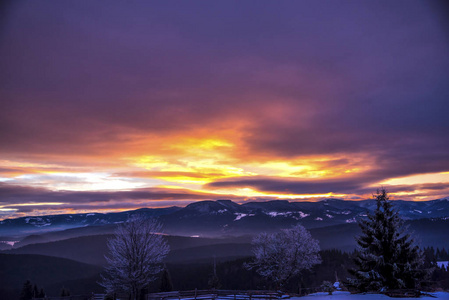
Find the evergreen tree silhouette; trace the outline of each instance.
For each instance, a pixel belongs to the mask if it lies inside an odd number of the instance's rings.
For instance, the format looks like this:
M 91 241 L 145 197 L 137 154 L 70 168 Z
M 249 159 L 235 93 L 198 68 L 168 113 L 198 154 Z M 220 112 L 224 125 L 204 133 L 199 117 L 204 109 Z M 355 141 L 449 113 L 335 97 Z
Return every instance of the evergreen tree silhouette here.
M 418 282 L 425 274 L 422 267 L 423 263 L 423 255 L 419 247 L 415 245 L 414 240 L 411 235 L 407 232 L 397 211 L 394 210 L 387 193 L 386 189 L 380 189 L 375 196 L 377 207 L 373 214 L 368 214 L 368 219 L 358 221 L 362 234 L 356 239 L 358 246 L 358 251 L 355 261 L 357 269 L 350 271 L 357 279 L 351 283 L 361 292 L 372 291 L 377 291 L 391 289 L 411 289 L 417 287 Z
M 214 264 L 213 273 L 211 276 L 208 281 L 208 284 L 211 289 L 218 289 L 222 286 L 221 285 L 218 275 L 217 277 L 216 262 L 216 258 L 214 255 Z
M 63 287 L 61 291 L 61 292 L 60 296 L 63 297 L 70 296 L 70 291 L 64 287 Z
M 164 266 L 164 268 L 162 272 L 161 282 L 160 289 L 161 292 L 168 292 L 173 291 L 173 287 L 170 275 L 166 266 Z
M 34 298 L 38 297 L 39 293 L 38 289 L 36 285 L 37 284 L 34 284 L 33 291 L 33 298 Z
M 45 293 L 43 288 L 41 288 L 39 293 L 38 296 L 40 298 L 45 298 Z
M 31 283 L 30 280 L 26 280 L 26 281 L 23 286 L 21 291 L 20 298 L 18 299 L 23 300 L 28 300 L 32 299 L 33 295 L 33 288 Z

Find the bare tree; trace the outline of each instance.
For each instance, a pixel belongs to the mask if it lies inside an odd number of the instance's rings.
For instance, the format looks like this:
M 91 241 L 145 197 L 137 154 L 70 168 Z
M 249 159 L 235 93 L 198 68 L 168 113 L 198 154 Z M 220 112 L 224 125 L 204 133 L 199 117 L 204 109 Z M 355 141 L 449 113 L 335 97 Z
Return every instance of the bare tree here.
M 150 282 L 155 280 L 157 275 L 162 269 L 161 263 L 164 258 L 169 252 L 169 247 L 161 234 L 161 225 L 154 219 L 148 219 L 141 215 L 134 215 L 127 222 L 120 225 L 117 229 L 114 237 L 108 241 L 109 256 L 105 256 L 108 264 L 105 269 L 106 276 L 102 276 L 102 280 L 101 284 L 109 294 L 119 292 L 128 293 L 132 299 L 138 299 L 141 289 L 147 287 Z
M 260 234 L 254 238 L 252 242 L 255 259 L 246 266 L 251 269 L 253 268 L 262 276 L 272 280 L 276 283 L 277 288 L 281 289 L 288 279 L 297 274 L 302 270 L 309 269 L 314 265 L 322 262 L 318 253 L 320 249 L 317 240 L 313 239 L 308 231 L 302 225 L 298 225 L 290 229 L 285 229 L 280 232 L 271 234 L 265 233 Z

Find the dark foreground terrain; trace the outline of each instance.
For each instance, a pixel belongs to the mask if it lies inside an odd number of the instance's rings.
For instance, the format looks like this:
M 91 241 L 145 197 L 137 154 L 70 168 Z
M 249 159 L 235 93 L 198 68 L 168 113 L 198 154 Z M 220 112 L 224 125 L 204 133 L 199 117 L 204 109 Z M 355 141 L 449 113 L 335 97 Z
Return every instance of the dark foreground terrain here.
M 138 213 L 156 217 L 163 223 L 171 250 L 165 261 L 175 289 L 184 290 L 199 288 L 206 289 L 213 270 L 214 259 L 217 264 L 217 272 L 222 289 L 266 289 L 272 286 L 253 271 L 248 270 L 242 266 L 252 258 L 251 241 L 254 235 L 264 231 L 276 231 L 299 223 L 305 226 L 320 243 L 323 263 L 291 280 L 287 288 L 292 291 L 319 286 L 325 281 L 345 280 L 349 276 L 348 269 L 352 267 L 352 256 L 356 245 L 354 237 L 361 233 L 356 221 L 373 209 L 371 201 L 352 202 L 333 199 L 314 203 L 292 203 L 285 201 L 276 201 L 239 205 L 230 201 L 205 201 L 192 204 L 184 208 L 148 209 L 112 214 L 87 214 L 23 218 L 3 221 L 0 225 L 1 240 L 9 243 L 0 243 L 0 299 L 17 299 L 23 284 L 28 279 L 51 296 L 59 295 L 63 287 L 73 294 L 87 294 L 104 291 L 98 284 L 106 261 L 104 256 L 108 254 L 107 240 L 112 237 L 117 225 L 133 214 Z M 444 199 L 419 203 L 400 201 L 395 204 L 421 248 L 428 248 L 428 266 L 433 268 L 429 281 L 449 289 L 448 271 L 435 268 L 436 260 L 449 260 L 446 256 L 449 246 L 449 201 Z M 156 281 L 151 287 L 151 291 L 159 291 L 160 283 Z

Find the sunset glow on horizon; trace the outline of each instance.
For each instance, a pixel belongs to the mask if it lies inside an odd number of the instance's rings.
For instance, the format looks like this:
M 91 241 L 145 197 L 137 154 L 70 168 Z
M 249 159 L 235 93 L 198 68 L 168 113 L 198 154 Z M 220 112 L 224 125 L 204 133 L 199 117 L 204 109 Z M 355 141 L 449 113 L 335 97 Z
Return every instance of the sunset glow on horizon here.
M 0 83 L 0 219 L 32 215 L 120 211 L 146 207 L 184 206 L 194 201 L 228 199 L 238 202 L 283 199 L 291 201 L 317 201 L 328 198 L 355 200 L 370 199 L 377 188 L 385 187 L 393 199 L 421 201 L 449 197 L 449 85 L 449 47 L 448 32 L 435 4 L 420 1 L 370 2 L 271 1 L 153 2 L 126 4 L 117 0 L 106 3 L 58 1 L 35 2 L 29 1 L 9 4 L 0 35 L 1 78 Z

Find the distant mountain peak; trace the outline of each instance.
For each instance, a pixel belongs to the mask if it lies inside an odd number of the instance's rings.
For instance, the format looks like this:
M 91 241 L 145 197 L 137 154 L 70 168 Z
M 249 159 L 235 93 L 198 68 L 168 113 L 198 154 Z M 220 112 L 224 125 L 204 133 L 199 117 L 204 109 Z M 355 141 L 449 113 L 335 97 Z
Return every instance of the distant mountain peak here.
M 189 204 L 184 208 L 187 210 L 194 210 L 203 213 L 205 213 L 222 209 L 226 205 L 222 205 L 219 201 L 205 200 L 207 201 L 202 201 L 196 202 Z

